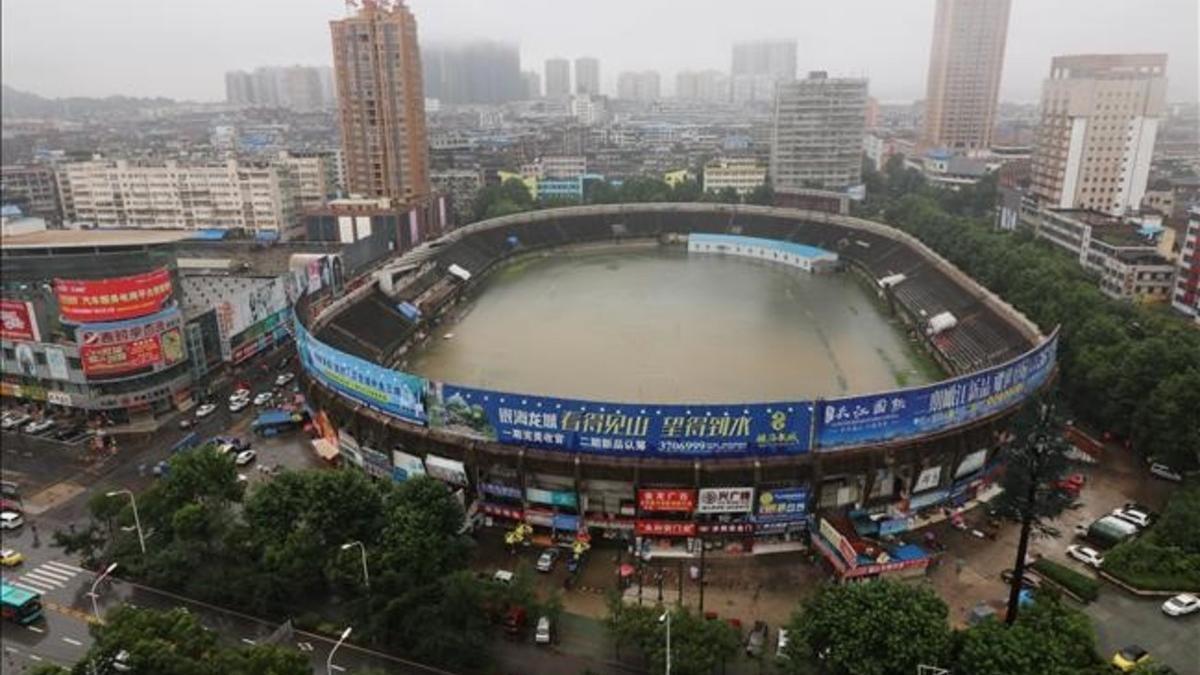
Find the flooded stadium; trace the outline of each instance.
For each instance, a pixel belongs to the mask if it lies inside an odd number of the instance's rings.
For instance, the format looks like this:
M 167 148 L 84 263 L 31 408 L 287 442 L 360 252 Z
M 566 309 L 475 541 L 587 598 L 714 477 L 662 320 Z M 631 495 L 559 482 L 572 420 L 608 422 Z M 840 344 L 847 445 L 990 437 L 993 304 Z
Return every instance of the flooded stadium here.
M 713 402 L 790 400 L 890 389 L 929 382 L 931 370 L 898 324 L 891 322 L 851 274 L 813 274 L 781 265 L 733 257 L 692 253 L 680 248 L 650 247 L 562 251 L 513 263 L 492 274 L 474 299 L 454 309 L 429 340 L 412 353 L 404 369 L 432 378 L 465 385 L 555 396 L 634 402 Z

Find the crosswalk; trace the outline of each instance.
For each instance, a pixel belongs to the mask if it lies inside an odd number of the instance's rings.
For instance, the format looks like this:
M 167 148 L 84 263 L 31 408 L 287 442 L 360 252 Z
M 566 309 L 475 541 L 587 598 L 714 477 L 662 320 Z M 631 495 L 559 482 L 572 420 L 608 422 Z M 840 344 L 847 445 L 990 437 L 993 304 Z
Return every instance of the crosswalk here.
M 5 580 L 11 585 L 41 594 L 47 593 L 67 587 L 74 577 L 87 571 L 76 566 L 56 561 L 47 561 L 29 570 L 25 571 L 15 578 Z

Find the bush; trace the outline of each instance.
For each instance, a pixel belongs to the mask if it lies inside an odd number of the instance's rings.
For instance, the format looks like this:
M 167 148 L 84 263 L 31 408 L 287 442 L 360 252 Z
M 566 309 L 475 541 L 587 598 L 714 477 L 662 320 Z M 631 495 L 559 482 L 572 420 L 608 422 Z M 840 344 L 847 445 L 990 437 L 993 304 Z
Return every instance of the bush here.
M 1186 553 L 1176 547 L 1161 546 L 1144 539 L 1123 542 L 1108 553 L 1102 566 L 1104 571 L 1130 585 L 1140 589 L 1166 591 L 1200 591 L 1200 555 Z
M 1044 558 L 1037 560 L 1031 567 L 1045 578 L 1057 584 L 1074 595 L 1086 602 L 1093 601 L 1098 597 L 1100 582 L 1065 566 L 1050 560 Z

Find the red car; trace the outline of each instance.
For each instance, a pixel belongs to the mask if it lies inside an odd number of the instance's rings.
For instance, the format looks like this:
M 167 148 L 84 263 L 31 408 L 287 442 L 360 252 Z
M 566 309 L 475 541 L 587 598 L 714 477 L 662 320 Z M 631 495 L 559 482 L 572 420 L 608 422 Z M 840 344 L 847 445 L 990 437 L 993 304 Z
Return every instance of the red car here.
M 1063 478 L 1053 483 L 1053 487 L 1057 489 L 1068 493 L 1076 497 L 1082 490 L 1086 482 L 1086 477 L 1082 474 L 1076 473 Z
M 19 503 L 6 499 L 0 499 L 0 511 L 7 512 L 15 512 L 20 514 L 23 513 L 23 509 Z

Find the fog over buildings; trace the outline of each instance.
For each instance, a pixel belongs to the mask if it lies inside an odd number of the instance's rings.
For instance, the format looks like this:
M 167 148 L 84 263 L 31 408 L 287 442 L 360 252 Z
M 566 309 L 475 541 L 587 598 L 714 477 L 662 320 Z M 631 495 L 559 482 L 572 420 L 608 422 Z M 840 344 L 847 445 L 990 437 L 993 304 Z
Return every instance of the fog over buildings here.
M 504 3 L 414 0 L 408 4 L 418 18 L 422 44 L 492 40 L 520 46 L 520 69 L 542 72 L 546 58 L 592 56 L 600 60 L 601 93 L 615 94 L 619 72 L 655 70 L 662 75 L 663 95 L 673 95 L 678 72 L 714 69 L 729 74 L 731 48 L 736 42 L 795 40 L 798 74 L 814 70 L 870 78 L 874 97 L 886 101 L 924 98 L 935 10 L 935 0 L 851 0 L 835 3 L 746 0 L 732 12 L 726 3 L 700 0 L 685 5 L 614 0 L 606 3 L 573 3 L 565 20 L 540 20 L 561 13 L 562 6 L 549 0 L 516 0 Z M 284 1 L 192 0 L 151 5 L 139 0 L 111 0 L 101 3 L 69 3 L 62 0 L 13 0 L 0 6 L 4 83 L 47 96 L 159 95 L 192 100 L 223 100 L 225 72 L 278 64 L 330 65 L 332 59 L 324 33 L 327 21 L 345 13 L 337 0 Z M 1014 1 L 999 99 L 1036 102 L 1051 57 L 1070 53 L 1168 53 L 1169 100 L 1195 100 L 1197 92 L 1197 5 L 1193 0 L 1059 0 L 1054 2 Z

